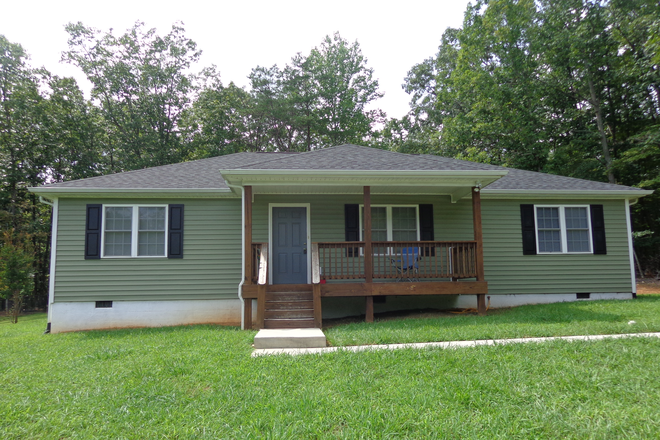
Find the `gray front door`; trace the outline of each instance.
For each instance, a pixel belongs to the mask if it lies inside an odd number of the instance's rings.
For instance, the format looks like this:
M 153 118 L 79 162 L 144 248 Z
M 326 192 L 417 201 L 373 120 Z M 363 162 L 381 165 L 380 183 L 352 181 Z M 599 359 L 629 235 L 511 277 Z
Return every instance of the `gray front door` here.
M 272 278 L 273 284 L 307 284 L 307 209 L 303 207 L 272 207 L 272 214 Z

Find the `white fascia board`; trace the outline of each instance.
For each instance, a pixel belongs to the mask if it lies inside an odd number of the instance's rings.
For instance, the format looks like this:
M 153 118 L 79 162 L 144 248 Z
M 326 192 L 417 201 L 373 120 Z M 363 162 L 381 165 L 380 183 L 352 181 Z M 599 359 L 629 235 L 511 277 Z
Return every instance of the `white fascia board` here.
M 398 170 L 394 171 L 378 170 L 245 170 L 219 170 L 224 179 L 231 184 L 252 185 L 266 185 L 270 183 L 279 184 L 283 182 L 291 183 L 306 184 L 310 182 L 319 183 L 326 181 L 334 186 L 339 185 L 353 185 L 357 183 L 367 185 L 371 183 L 390 183 L 417 185 L 421 183 L 431 185 L 450 181 L 469 185 L 479 182 L 484 186 L 508 174 L 508 171 L 482 170 L 469 171 L 465 170 Z
M 198 189 L 166 188 L 151 189 L 139 188 L 91 188 L 69 187 L 31 187 L 27 189 L 33 193 L 41 196 L 50 197 L 58 196 L 63 197 L 87 198 L 92 197 L 133 198 L 185 197 L 188 198 L 214 198 L 237 197 L 229 188 Z
M 531 198 L 540 199 L 555 199 L 559 198 L 564 199 L 621 199 L 623 198 L 636 199 L 653 193 L 653 191 L 645 190 L 534 190 L 528 189 L 524 190 L 512 189 L 492 189 L 484 188 L 482 191 L 482 198 L 495 199 L 527 199 Z

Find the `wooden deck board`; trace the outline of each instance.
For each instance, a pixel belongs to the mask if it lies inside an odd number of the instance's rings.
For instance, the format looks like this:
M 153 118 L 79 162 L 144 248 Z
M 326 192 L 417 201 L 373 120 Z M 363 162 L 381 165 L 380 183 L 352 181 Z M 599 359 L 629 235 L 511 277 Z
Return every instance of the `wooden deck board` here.
M 369 283 L 332 283 L 320 285 L 320 297 L 355 297 L 401 295 L 445 295 L 468 294 L 488 294 L 488 283 L 484 281 L 470 281 L 436 282 L 421 281 L 415 282 Z M 312 289 L 312 285 L 304 284 L 300 285 L 286 285 L 286 289 L 280 289 L 284 285 L 267 286 L 268 291 L 274 289 L 292 291 L 304 291 Z M 243 298 L 257 298 L 257 285 L 243 285 Z

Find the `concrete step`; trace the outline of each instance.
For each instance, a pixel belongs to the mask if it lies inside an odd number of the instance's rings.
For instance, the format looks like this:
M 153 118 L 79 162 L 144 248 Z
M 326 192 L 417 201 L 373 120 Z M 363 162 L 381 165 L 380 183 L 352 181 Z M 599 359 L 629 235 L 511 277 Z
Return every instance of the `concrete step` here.
M 276 348 L 315 348 L 326 347 L 327 343 L 326 338 L 321 329 L 315 328 L 293 328 L 289 329 L 263 329 L 258 332 L 254 340 L 255 349 Z

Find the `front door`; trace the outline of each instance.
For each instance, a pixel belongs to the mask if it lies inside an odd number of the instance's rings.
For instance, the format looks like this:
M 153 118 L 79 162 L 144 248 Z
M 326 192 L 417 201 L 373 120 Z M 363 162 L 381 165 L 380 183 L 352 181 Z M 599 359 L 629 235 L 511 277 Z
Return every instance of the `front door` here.
M 272 207 L 272 284 L 307 284 L 307 207 Z

